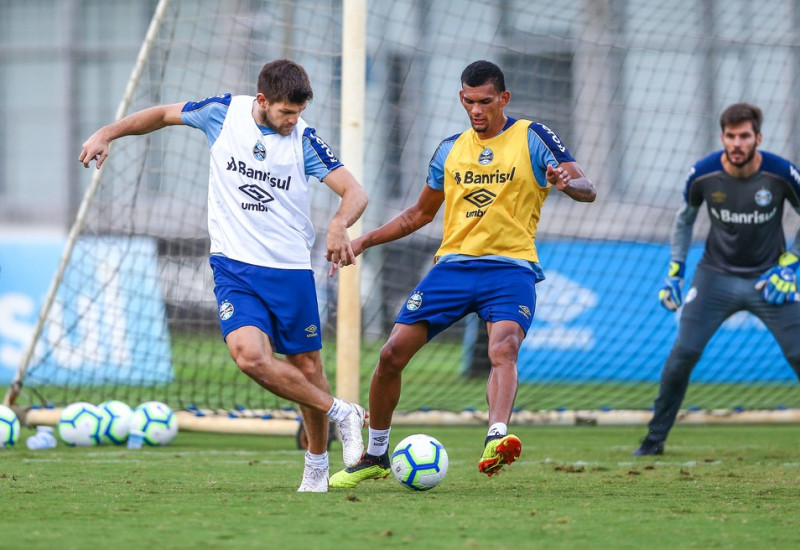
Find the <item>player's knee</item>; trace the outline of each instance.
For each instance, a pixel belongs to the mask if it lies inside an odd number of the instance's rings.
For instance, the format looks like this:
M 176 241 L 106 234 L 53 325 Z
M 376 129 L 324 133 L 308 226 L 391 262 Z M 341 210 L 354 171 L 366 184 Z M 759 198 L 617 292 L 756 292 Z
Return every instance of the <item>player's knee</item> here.
M 380 351 L 378 369 L 379 373 L 392 375 L 399 374 L 404 368 L 407 362 L 404 352 L 390 339 L 389 339 Z
M 513 337 L 509 337 L 497 341 L 491 342 L 488 347 L 488 356 L 492 366 L 515 365 L 518 357 L 520 343 L 518 339 Z
M 668 358 L 664 368 L 664 376 L 685 376 L 690 374 L 702 355 L 702 351 L 694 350 L 680 346 L 675 346 L 672 350 Z
M 245 374 L 251 378 L 263 378 L 265 374 L 269 369 L 271 358 L 262 354 L 252 353 L 246 351 L 242 351 L 234 355 L 234 360 L 240 370 Z

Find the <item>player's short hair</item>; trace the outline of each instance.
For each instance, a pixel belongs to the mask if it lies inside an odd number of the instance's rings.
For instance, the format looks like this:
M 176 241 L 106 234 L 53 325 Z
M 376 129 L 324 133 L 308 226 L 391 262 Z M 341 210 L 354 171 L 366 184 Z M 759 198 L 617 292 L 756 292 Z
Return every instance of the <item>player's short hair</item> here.
M 258 77 L 257 92 L 263 94 L 270 103 L 281 102 L 286 102 L 297 105 L 303 105 L 313 99 L 313 92 L 308 75 L 301 65 L 289 60 L 283 59 L 270 62 L 263 66 Z
M 747 103 L 738 103 L 729 106 L 723 112 L 720 117 L 720 127 L 724 133 L 726 126 L 733 126 L 741 124 L 745 122 L 751 122 L 755 133 L 759 135 L 763 118 L 763 114 L 760 108 L 754 105 Z
M 465 68 L 461 75 L 461 83 L 471 87 L 477 87 L 489 83 L 493 84 L 497 92 L 502 92 L 506 91 L 504 75 L 503 71 L 494 63 L 484 60 L 480 60 L 472 63 Z

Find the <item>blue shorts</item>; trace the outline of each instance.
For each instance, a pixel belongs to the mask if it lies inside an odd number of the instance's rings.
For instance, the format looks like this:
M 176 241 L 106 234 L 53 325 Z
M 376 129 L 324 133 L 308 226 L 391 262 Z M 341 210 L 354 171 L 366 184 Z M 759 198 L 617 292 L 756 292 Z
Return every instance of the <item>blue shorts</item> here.
M 535 309 L 536 295 L 535 287 L 536 277 L 532 270 L 514 264 L 489 260 L 472 260 L 436 264 L 413 291 L 396 319 L 396 323 L 411 324 L 422 321 L 428 323 L 428 341 L 468 314 L 474 312 L 487 322 L 509 320 L 517 322 L 526 334 L 529 330 Z
M 211 256 L 210 261 L 215 283 L 214 292 L 217 300 L 218 312 L 223 339 L 232 331 L 245 326 L 256 326 L 270 337 L 275 351 L 282 354 L 295 354 L 318 350 L 322 347 L 319 311 L 313 274 L 312 270 L 279 269 L 252 265 L 220 256 Z

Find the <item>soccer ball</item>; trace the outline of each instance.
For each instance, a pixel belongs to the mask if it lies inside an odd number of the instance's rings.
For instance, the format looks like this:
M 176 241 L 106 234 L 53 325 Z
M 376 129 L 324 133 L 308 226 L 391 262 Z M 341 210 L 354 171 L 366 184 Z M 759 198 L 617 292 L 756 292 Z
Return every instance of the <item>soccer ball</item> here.
M 94 446 L 99 444 L 101 437 L 101 425 L 103 414 L 97 406 L 87 402 L 75 402 L 65 407 L 61 413 L 58 425 L 58 436 L 69 446 Z
M 446 475 L 449 462 L 447 453 L 443 446 L 437 439 L 425 434 L 415 434 L 405 438 L 396 446 L 392 454 L 391 465 L 392 471 L 396 479 L 403 485 L 409 489 L 423 491 L 430 490 L 441 482 Z
M 126 403 L 116 400 L 110 400 L 102 403 L 98 406 L 102 414 L 100 433 L 101 435 L 100 443 L 103 444 L 109 443 L 117 445 L 123 444 L 127 439 L 133 411 Z
M 20 423 L 16 415 L 12 409 L 4 405 L 0 405 L 0 449 L 10 447 L 14 445 L 18 441 L 20 433 Z
M 134 410 L 131 419 L 130 428 L 130 432 L 141 432 L 146 443 L 151 446 L 166 445 L 170 443 L 177 434 L 178 428 L 178 422 L 173 412 L 166 404 L 155 401 L 150 401 L 141 404 Z

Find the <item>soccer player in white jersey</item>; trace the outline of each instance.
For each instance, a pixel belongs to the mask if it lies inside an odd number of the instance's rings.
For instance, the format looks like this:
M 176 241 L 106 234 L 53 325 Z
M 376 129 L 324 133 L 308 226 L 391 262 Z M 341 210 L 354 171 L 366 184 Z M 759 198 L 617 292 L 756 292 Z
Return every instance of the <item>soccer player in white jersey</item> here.
M 363 407 L 333 397 L 321 363 L 320 320 L 310 255 L 315 235 L 310 216 L 309 175 L 318 178 L 342 199 L 329 224 L 326 241 L 327 260 L 340 267 L 356 263 L 347 230 L 362 214 L 368 202 L 362 187 L 300 115 L 314 95 L 304 68 L 290 60 L 276 60 L 265 65 L 259 74 L 256 97 L 231 94 L 144 109 L 98 130 L 84 143 L 79 159 L 87 168 L 93 160 L 99 170 L 108 155 L 111 141 L 124 136 L 145 134 L 173 125 L 186 125 L 205 131 L 211 151 L 208 193 L 208 225 L 211 245 L 210 256 L 222 333 L 234 361 L 243 372 L 268 391 L 299 404 L 309 440 L 300 492 L 326 492 L 329 474 L 327 416 L 337 424 L 341 435 L 344 461 L 348 467 L 357 463 L 364 449 L 362 436 L 365 414 Z

